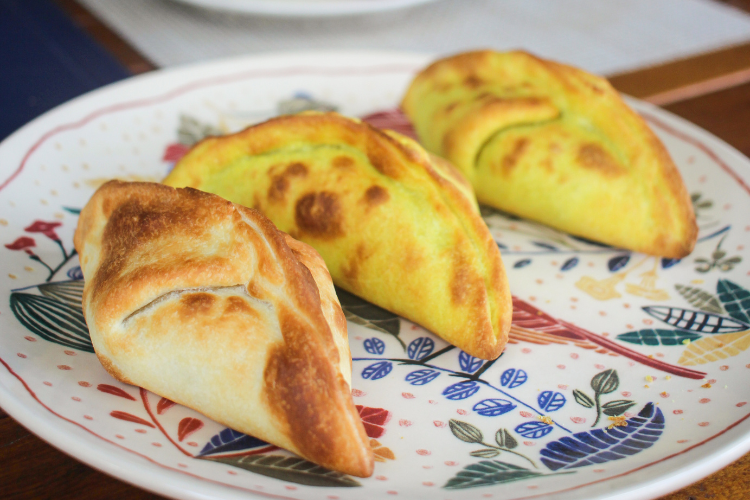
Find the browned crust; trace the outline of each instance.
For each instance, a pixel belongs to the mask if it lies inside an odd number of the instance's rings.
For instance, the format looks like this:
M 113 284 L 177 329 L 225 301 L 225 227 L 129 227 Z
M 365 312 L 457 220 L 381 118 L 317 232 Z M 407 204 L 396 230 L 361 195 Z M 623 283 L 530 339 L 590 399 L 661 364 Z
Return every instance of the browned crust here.
M 209 170 L 199 176 L 210 176 L 221 169 L 221 165 L 241 155 L 258 155 L 284 147 L 293 137 L 294 143 L 348 145 L 363 152 L 371 164 L 380 174 L 401 182 L 408 177 L 410 182 L 424 182 L 442 202 L 439 210 L 451 212 L 479 256 L 487 261 L 488 274 L 482 287 L 487 296 L 486 301 L 492 311 L 492 319 L 480 325 L 477 320 L 471 325 L 476 328 L 473 346 L 461 346 L 472 354 L 490 359 L 499 356 L 505 346 L 510 325 L 511 302 L 501 258 L 496 245 L 487 245 L 493 239 L 480 217 L 471 190 L 463 176 L 444 160 L 434 160 L 415 142 L 390 131 L 380 131 L 365 123 L 333 113 L 305 113 L 298 115 L 277 117 L 234 134 L 219 138 L 209 138 L 198 144 L 182 161 L 190 165 L 198 165 Z M 350 228 L 345 226 L 346 215 L 335 191 L 307 191 L 298 198 L 294 207 L 294 227 L 285 228 L 295 237 L 308 238 L 312 242 L 330 241 L 346 236 Z M 356 287 L 359 275 L 359 256 L 353 254 L 342 270 L 350 282 L 338 284 L 354 293 L 362 293 Z M 386 199 L 377 188 L 368 194 L 363 191 L 363 202 L 369 203 Z M 332 159 L 332 168 L 349 168 L 351 164 L 344 156 Z M 409 312 L 392 309 L 397 313 L 419 323 Z M 200 177 L 186 169 L 187 175 L 194 175 L 196 188 L 201 185 Z M 485 313 L 478 310 L 472 317 Z M 179 164 L 174 172 L 181 171 Z
M 507 54 L 516 56 L 516 60 L 550 74 L 569 94 L 577 97 L 606 98 L 611 106 L 643 141 L 655 158 L 658 171 L 640 173 L 645 177 L 657 177 L 662 181 L 664 190 L 654 193 L 654 217 L 661 217 L 660 231 L 654 232 L 652 241 L 647 244 L 632 244 L 630 249 L 664 257 L 681 258 L 689 254 L 694 247 L 697 239 L 697 226 L 691 202 L 680 173 L 661 142 L 642 119 L 624 103 L 614 88 L 604 79 L 570 66 L 543 59 L 523 51 L 514 51 Z M 493 60 L 498 53 L 491 50 L 479 50 L 449 56 L 434 62 L 419 73 L 413 80 L 402 101 L 402 107 L 408 116 L 415 118 L 421 95 L 427 91 L 444 92 L 458 86 L 474 89 L 486 83 L 497 82 L 500 77 L 492 75 L 490 68 L 495 68 Z M 625 174 L 621 166 L 602 149 L 590 149 L 581 149 L 578 159 L 582 166 L 596 170 L 607 176 L 613 177 Z M 471 127 L 458 125 L 450 129 L 442 136 L 441 151 L 435 152 L 445 155 L 465 171 L 466 167 L 461 164 L 454 151 L 460 144 L 465 143 Z M 492 114 L 487 111 L 492 103 L 502 103 L 503 99 L 484 92 L 475 98 L 487 104 L 471 115 L 462 119 L 467 123 L 476 125 L 484 115 Z M 511 154 L 503 163 L 501 174 L 509 172 L 515 163 Z M 447 105 L 452 109 L 460 104 L 455 100 Z M 680 233 L 675 238 L 675 227 Z
M 248 275 L 240 261 L 204 257 L 196 252 L 190 253 L 195 244 L 216 237 L 216 227 L 235 232 L 234 237 L 253 248 L 258 257 L 258 271 L 267 280 L 282 287 L 284 299 L 274 299 L 284 341 L 275 345 L 267 358 L 265 397 L 277 420 L 293 431 L 288 437 L 302 456 L 323 466 L 362 477 L 368 477 L 373 471 L 373 458 L 363 426 L 351 400 L 350 389 L 339 369 L 340 357 L 333 330 L 345 336 L 345 320 L 334 294 L 326 294 L 327 301 L 336 300 L 332 325 L 326 319 L 315 279 L 298 255 L 305 254 L 305 260 L 313 263 L 315 251 L 296 241 L 297 254 L 287 244 L 288 237 L 257 211 L 233 204 L 216 196 L 191 189 L 177 189 L 157 184 L 112 181 L 101 187 L 82 211 L 74 239 L 87 279 L 83 302 L 87 322 L 94 333 L 106 338 L 108 325 L 124 319 L 163 292 L 157 286 L 175 284 L 177 289 L 194 286 L 195 275 L 204 280 L 202 286 L 236 285 L 241 276 Z M 211 293 L 195 292 L 181 297 L 179 315 L 200 315 L 216 302 Z M 97 354 L 105 369 L 119 380 L 130 384 L 129 378 L 112 358 L 97 349 Z M 273 300 L 274 293 L 251 282 L 246 284 L 248 292 L 263 300 Z M 317 279 L 327 279 L 331 290 L 330 275 L 316 272 Z M 243 314 L 242 307 L 234 307 L 231 314 Z M 185 241 L 183 246 L 175 245 L 175 241 Z M 100 234 L 101 241 L 91 240 Z

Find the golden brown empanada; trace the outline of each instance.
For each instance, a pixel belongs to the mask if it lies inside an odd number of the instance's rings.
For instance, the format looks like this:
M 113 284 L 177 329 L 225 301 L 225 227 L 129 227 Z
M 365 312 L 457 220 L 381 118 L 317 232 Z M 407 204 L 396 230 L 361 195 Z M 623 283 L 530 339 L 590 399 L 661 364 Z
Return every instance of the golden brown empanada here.
M 82 211 L 74 240 L 86 281 L 83 298 L 84 312 L 96 353 L 105 369 L 120 381 L 137 385 L 193 409 L 236 430 L 247 433 L 291 451 L 324 467 L 358 476 L 372 475 L 373 454 L 350 392 L 351 360 L 347 343 L 346 322 L 323 262 L 312 248 L 287 236 L 258 212 L 193 189 L 176 189 L 158 184 L 110 182 L 100 188 Z
M 499 356 L 506 344 L 511 314 L 511 299 L 500 253 L 480 215 L 469 184 L 447 161 L 429 155 L 412 140 L 391 131 L 381 131 L 359 121 L 333 113 L 309 113 L 273 119 L 232 135 L 207 139 L 195 146 L 175 167 L 164 183 L 177 187 L 188 186 L 215 193 L 234 202 L 259 209 L 281 229 L 314 247 L 321 254 L 336 284 L 362 298 L 423 325 L 447 341 L 474 356 L 490 360 Z
M 538 58 L 524 52 L 481 51 L 461 54 L 436 61 L 416 76 L 402 102 L 403 109 L 412 121 L 422 144 L 430 151 L 452 161 L 470 179 L 480 202 L 526 218 L 533 219 L 573 234 L 612 245 L 659 256 L 680 258 L 692 252 L 697 236 L 697 229 L 691 201 L 678 171 L 663 145 L 640 117 L 628 107 L 606 80 L 578 69 Z

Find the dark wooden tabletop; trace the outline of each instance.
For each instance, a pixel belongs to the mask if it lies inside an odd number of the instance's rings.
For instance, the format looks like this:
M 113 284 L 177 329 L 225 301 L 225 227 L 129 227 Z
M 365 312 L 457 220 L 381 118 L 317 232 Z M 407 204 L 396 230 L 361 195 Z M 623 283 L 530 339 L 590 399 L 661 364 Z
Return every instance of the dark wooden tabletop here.
M 750 157 L 750 44 L 736 46 L 633 72 L 609 76 L 615 87 L 625 93 L 651 102 L 694 123 L 716 135 Z M 27 498 L 141 500 L 162 498 L 99 472 L 59 451 L 29 432 L 0 409 L 0 498 Z M 729 466 L 690 486 L 662 498 L 666 500 L 741 499 L 750 498 L 750 453 Z M 153 70 L 155 66 L 137 52 L 73 0 L 54 0 L 75 23 L 87 32 L 127 68 L 135 74 Z M 725 0 L 729 4 L 750 13 L 750 0 Z

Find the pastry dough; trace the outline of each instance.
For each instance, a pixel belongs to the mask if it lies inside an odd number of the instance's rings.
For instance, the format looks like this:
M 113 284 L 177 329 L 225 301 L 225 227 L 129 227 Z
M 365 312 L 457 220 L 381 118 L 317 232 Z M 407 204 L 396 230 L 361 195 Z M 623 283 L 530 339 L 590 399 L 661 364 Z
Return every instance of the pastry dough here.
M 523 217 L 536 220 L 570 233 L 607 244 L 664 257 L 680 258 L 692 252 L 697 236 L 697 228 L 690 198 L 678 171 L 663 145 L 640 117 L 628 107 L 606 80 L 575 68 L 537 58 L 527 53 L 482 51 L 461 54 L 437 61 L 417 75 L 405 96 L 402 107 L 413 123 L 420 139 L 427 149 L 450 160 L 470 179 L 480 202 Z
M 347 341 L 346 322 L 324 264 L 315 250 L 276 229 L 272 223 L 258 212 L 193 189 L 175 189 L 158 184 L 111 181 L 97 191 L 81 213 L 74 240 L 86 281 L 83 297 L 84 312 L 95 351 L 104 368 L 118 380 L 141 387 L 196 410 L 229 427 L 280 446 L 325 467 L 365 478 L 373 471 L 373 455 L 361 421 L 350 396 L 351 361 Z
M 323 257 L 335 283 L 350 292 L 419 324 L 472 355 L 486 360 L 498 357 L 506 344 L 511 314 L 511 299 L 500 253 L 480 215 L 469 184 L 447 161 L 428 155 L 416 142 L 391 131 L 381 131 L 359 121 L 333 113 L 308 113 L 276 118 L 233 135 L 207 139 L 195 146 L 175 167 L 164 183 L 177 187 L 188 186 L 215 193 L 234 202 L 259 209 L 281 229 L 314 247 Z

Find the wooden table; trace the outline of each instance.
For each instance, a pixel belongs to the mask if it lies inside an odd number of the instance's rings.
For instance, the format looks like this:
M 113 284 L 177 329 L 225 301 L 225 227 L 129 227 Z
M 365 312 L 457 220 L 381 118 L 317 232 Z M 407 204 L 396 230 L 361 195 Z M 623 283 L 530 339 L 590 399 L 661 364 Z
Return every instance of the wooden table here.
M 610 79 L 616 88 L 627 94 L 652 102 L 700 126 L 721 138 L 750 157 L 750 44 L 745 44 L 626 74 L 612 75 Z M 99 472 L 71 458 L 30 433 L 0 409 L 0 498 L 27 498 L 140 500 L 161 498 Z M 660 499 L 665 500 L 739 499 L 750 498 L 750 453 L 724 469 L 692 485 Z M 120 62 L 136 74 L 154 70 L 154 66 L 73 0 L 56 0 L 72 19 L 112 53 Z M 750 12 L 750 0 L 726 0 L 728 4 Z

